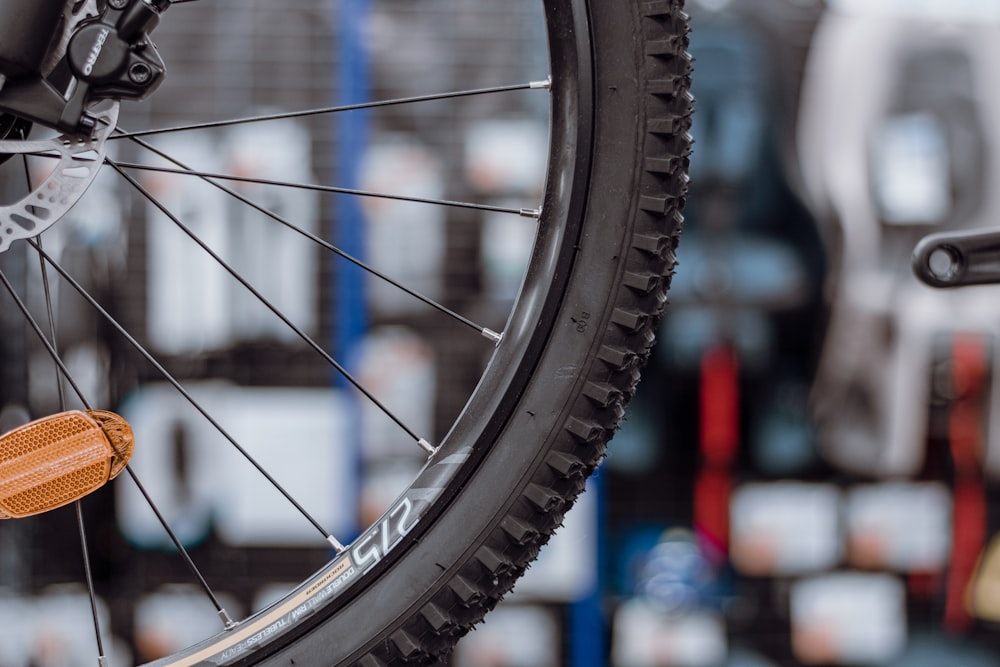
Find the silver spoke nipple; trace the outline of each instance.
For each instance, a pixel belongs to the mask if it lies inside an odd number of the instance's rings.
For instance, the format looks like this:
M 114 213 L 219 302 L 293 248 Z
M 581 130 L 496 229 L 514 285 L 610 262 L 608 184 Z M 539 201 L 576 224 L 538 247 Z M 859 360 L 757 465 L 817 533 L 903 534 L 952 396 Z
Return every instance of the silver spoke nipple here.
M 541 209 L 530 209 L 524 208 L 519 211 L 519 215 L 522 217 L 526 217 L 531 218 L 536 220 L 540 219 L 541 215 Z
M 219 616 L 222 620 L 226 630 L 230 630 L 234 629 L 237 625 L 237 623 L 233 621 L 226 611 L 227 610 L 219 608 L 218 613 Z
M 498 333 L 488 328 L 483 328 L 482 333 L 483 337 L 493 342 L 495 346 L 499 346 L 503 339 L 504 333 Z
M 551 89 L 552 83 L 551 77 L 549 77 L 542 81 L 534 81 L 529 84 L 530 89 L 542 89 L 547 90 Z
M 98 657 L 98 663 L 99 667 L 108 667 L 109 663 L 107 656 L 102 655 Z
M 328 535 L 326 539 L 329 544 L 335 549 L 338 555 L 344 551 L 345 551 L 346 547 L 341 543 L 332 535 Z
M 425 450 L 429 455 L 435 454 L 437 450 L 433 445 L 424 438 L 421 438 L 417 441 L 421 448 Z

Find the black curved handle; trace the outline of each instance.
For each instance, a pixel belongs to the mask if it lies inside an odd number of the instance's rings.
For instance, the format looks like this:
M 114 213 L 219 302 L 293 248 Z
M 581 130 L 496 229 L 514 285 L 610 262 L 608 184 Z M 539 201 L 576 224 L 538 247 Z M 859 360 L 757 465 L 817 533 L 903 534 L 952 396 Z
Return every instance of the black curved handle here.
M 989 284 L 1000 284 L 1000 230 L 987 232 L 943 233 L 931 235 L 921 240 L 914 250 L 912 262 L 913 271 L 920 280 L 933 287 L 944 288 Z

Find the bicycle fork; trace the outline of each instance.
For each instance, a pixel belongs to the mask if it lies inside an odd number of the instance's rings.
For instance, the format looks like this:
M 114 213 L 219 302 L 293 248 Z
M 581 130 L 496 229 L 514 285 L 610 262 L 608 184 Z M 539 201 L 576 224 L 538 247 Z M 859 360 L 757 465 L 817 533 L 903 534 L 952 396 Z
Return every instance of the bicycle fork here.
M 71 134 L 90 134 L 98 120 L 87 111 L 90 104 L 103 99 L 142 99 L 156 89 L 165 75 L 165 67 L 149 37 L 172 0 L 106 0 L 101 11 L 96 0 L 4 0 L 0 5 L 0 111 L 8 119 L 37 123 Z

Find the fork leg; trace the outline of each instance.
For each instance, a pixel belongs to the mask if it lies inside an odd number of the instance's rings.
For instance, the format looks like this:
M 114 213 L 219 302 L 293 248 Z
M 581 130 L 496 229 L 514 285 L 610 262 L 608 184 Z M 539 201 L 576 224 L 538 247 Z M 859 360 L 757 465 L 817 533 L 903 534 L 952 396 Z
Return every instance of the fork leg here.
M 0 75 L 8 79 L 29 75 L 36 75 L 40 73 L 42 66 L 68 6 L 73 4 L 73 0 L 1 0 L 0 5 Z

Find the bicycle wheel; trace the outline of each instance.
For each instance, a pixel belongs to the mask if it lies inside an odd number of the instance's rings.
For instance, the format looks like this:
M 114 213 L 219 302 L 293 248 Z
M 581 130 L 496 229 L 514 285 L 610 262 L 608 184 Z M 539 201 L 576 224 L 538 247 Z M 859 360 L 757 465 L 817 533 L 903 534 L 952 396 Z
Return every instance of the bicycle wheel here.
M 302 584 L 266 608 L 187 649 L 152 663 L 158 665 L 312 664 L 377 665 L 432 662 L 444 654 L 507 593 L 556 528 L 598 464 L 636 386 L 670 283 L 685 191 L 691 105 L 685 17 L 681 0 L 612 3 L 583 0 L 544 0 L 543 9 L 550 79 L 517 87 L 549 90 L 550 137 L 541 208 L 520 213 L 537 219 L 536 232 L 519 293 L 501 334 L 479 327 L 496 348 L 466 405 L 438 445 L 411 433 L 428 455 L 424 466 L 390 508 L 346 546 L 327 533 L 338 554 Z M 119 160 L 100 155 L 136 188 L 148 193 Z M 38 254 L 73 286 L 72 277 L 34 242 Z M 163 20 L 186 10 L 178 5 Z M 200 175 L 218 181 L 208 169 Z

